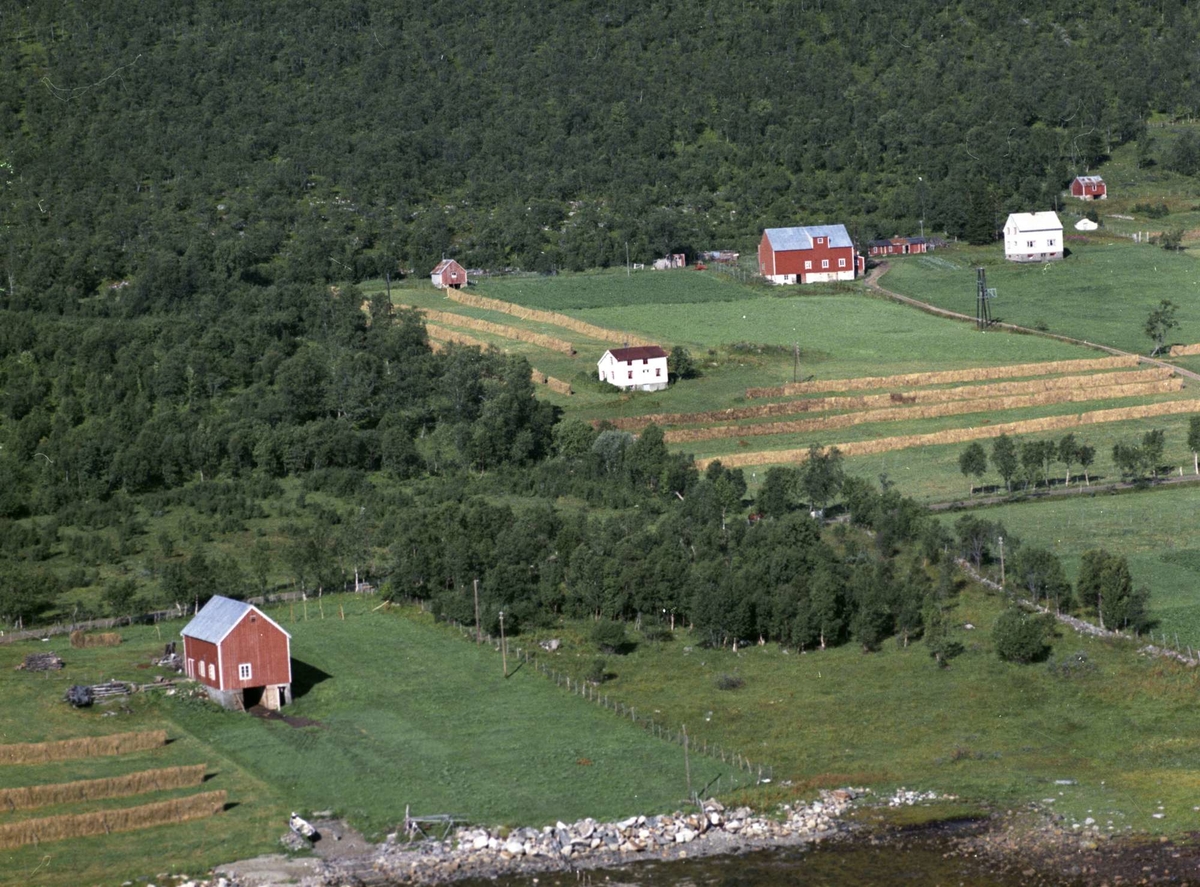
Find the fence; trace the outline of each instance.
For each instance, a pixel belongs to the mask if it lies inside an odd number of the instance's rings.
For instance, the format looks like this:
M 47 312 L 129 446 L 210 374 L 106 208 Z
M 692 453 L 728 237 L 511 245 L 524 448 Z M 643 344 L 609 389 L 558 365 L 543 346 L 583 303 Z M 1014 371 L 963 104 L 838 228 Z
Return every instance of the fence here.
M 512 652 L 518 661 L 533 668 L 559 686 L 621 718 L 627 718 L 657 738 L 680 745 L 688 754 L 697 754 L 733 768 L 729 773 L 717 776 L 708 786 L 707 790 L 717 792 L 745 787 L 773 779 L 773 768 L 767 764 L 752 761 L 739 752 L 689 735 L 684 727 L 676 730 L 644 715 L 638 715 L 635 707 L 610 698 L 595 685 L 587 681 L 576 679 L 547 665 L 533 652 L 517 647 Z M 452 620 L 445 620 L 468 638 L 475 638 L 475 629 Z M 501 649 L 501 640 L 483 632 L 479 639 L 496 649 Z M 430 611 L 427 602 L 408 598 L 407 602 L 426 612 Z

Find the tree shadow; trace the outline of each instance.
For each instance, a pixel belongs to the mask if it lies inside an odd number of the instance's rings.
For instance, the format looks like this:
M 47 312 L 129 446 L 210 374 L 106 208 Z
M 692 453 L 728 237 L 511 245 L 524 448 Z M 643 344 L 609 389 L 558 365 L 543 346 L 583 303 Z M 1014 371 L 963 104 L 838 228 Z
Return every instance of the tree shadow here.
M 317 685 L 333 676 L 316 667 L 301 660 L 292 658 L 292 694 L 293 700 L 303 697 Z

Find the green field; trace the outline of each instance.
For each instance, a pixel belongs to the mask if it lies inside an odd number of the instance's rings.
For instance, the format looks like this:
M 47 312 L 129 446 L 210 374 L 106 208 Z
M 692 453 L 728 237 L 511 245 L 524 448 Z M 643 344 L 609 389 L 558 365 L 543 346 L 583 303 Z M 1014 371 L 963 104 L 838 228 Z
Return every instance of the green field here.
M 887 289 L 971 316 L 975 313 L 976 266 L 985 266 L 988 285 L 998 291 L 991 310 L 995 318 L 1023 326 L 1036 328 L 1147 355 L 1154 346 L 1142 329 L 1148 314 L 1164 298 L 1177 303 L 1179 327 L 1171 332 L 1168 343 L 1200 342 L 1200 259 L 1191 250 L 1173 254 L 1150 245 L 1097 237 L 1081 243 L 1068 238 L 1067 246 L 1071 253 L 1064 261 L 1042 265 L 1018 265 L 1004 261 L 1002 244 L 983 248 L 962 247 L 944 250 L 935 254 L 893 262 L 881 282 Z
M 522 276 L 486 278 L 473 288 L 484 296 L 508 301 L 528 307 L 556 311 L 636 305 L 667 305 L 741 301 L 760 297 L 765 288 L 761 286 L 744 286 L 723 275 L 686 269 L 663 271 L 641 270 L 628 275 L 624 268 L 605 271 L 551 276 Z
M 606 689 L 638 707 L 654 707 L 668 723 L 684 723 L 695 737 L 723 743 L 750 742 L 745 753 L 771 761 L 777 778 L 793 779 L 793 788 L 778 786 L 781 797 L 800 787 L 865 784 L 882 793 L 900 785 L 950 793 L 1003 810 L 1053 797 L 1046 807 L 1077 822 L 1090 815 L 1115 829 L 1180 832 L 1200 829 L 1200 814 L 1193 809 L 1200 773 L 1195 761 L 1200 714 L 1194 703 L 1200 677 L 1192 670 L 1138 657 L 1132 644 L 1095 641 L 1064 630 L 1055 641 L 1052 661 L 1084 653 L 1090 665 L 1069 677 L 1051 670 L 1049 663 L 1013 667 L 997 660 L 989 634 L 1001 602 L 997 597 L 964 591 L 950 616 L 967 651 L 944 670 L 937 669 L 922 642 L 903 648 L 890 639 L 879 653 L 864 654 L 856 644 L 801 654 L 774 644 L 717 650 L 699 647 L 684 637 L 662 644 L 645 644 L 611 664 L 617 676 Z M 736 675 L 745 683 L 738 690 L 717 690 L 720 675 Z M 582 652 L 575 657 L 581 670 L 587 662 Z
M 1076 576 L 1082 552 L 1102 547 L 1128 557 L 1135 584 L 1151 589 L 1151 609 L 1159 624 L 1153 630 L 1179 636 L 1180 643 L 1200 648 L 1200 531 L 1193 517 L 1200 506 L 1200 487 L 1190 486 L 1116 495 L 1092 495 L 1081 489 L 1079 497 L 997 506 L 977 512 L 980 517 L 1001 522 L 1026 544 L 1047 548 L 1061 557 L 1069 578 Z M 943 520 L 951 525 L 956 516 L 947 515 Z
M 52 644 L 24 643 L 0 647 L 0 742 L 15 743 L 165 726 L 173 741 L 165 748 L 130 759 L 98 759 L 66 765 L 0 768 L 0 788 L 113 774 L 156 766 L 208 762 L 213 774 L 204 789 L 228 789 L 233 807 L 213 820 L 0 852 L 0 884 L 119 883 L 129 877 L 152 875 L 170 860 L 175 870 L 195 873 L 222 861 L 268 851 L 285 828 L 288 810 L 332 809 L 376 839 L 400 823 L 408 804 L 415 814 L 452 813 L 485 824 L 543 824 L 589 816 L 610 817 L 677 808 L 687 795 L 682 750 L 566 692 L 529 667 L 503 678 L 500 657 L 489 647 L 477 647 L 419 615 L 372 610 L 379 601 L 348 596 L 309 601 L 305 622 L 303 604 L 269 611 L 292 633 L 296 702 L 284 713 L 314 722 L 302 727 L 219 710 L 206 701 L 180 696 L 154 701 L 134 696 L 128 714 L 105 718 L 101 710 L 72 711 L 61 699 L 67 685 L 111 678 L 148 680 L 151 673 L 137 668 L 162 646 L 153 628 L 124 629 L 125 644 L 111 649 L 71 650 L 63 637 Z M 32 675 L 12 670 L 26 652 L 56 649 L 69 664 L 62 672 Z M 98 804 L 46 810 L 46 815 L 95 809 Z M 182 622 L 162 626 L 162 638 L 175 636 Z

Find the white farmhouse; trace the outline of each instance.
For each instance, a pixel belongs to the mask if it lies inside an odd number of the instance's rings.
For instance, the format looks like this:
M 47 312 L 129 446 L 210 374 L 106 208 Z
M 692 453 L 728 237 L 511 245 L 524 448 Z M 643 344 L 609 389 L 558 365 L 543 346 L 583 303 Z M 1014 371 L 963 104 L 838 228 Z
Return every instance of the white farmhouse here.
M 1017 262 L 1042 262 L 1063 259 L 1063 226 L 1056 213 L 1052 211 L 1030 213 L 1013 213 L 1009 215 L 1004 227 L 1005 258 Z
M 607 350 L 598 362 L 599 380 L 623 389 L 650 391 L 665 389 L 668 384 L 668 353 L 658 346 L 638 346 Z

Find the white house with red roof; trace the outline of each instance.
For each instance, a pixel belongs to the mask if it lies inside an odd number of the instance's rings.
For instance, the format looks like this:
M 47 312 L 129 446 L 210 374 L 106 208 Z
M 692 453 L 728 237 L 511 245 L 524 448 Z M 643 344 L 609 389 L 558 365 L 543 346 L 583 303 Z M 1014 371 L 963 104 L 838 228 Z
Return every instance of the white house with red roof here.
M 598 362 L 599 379 L 621 389 L 651 391 L 666 389 L 668 382 L 668 353 L 659 346 L 638 346 L 634 347 L 609 349 Z
M 1063 259 L 1063 226 L 1057 214 L 1051 211 L 1028 213 L 1013 213 L 1008 216 L 1004 228 L 1005 256 L 1007 260 L 1021 263 L 1054 261 Z

